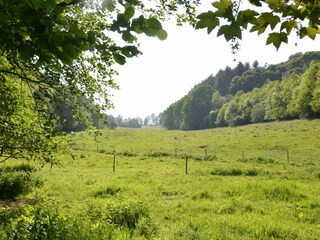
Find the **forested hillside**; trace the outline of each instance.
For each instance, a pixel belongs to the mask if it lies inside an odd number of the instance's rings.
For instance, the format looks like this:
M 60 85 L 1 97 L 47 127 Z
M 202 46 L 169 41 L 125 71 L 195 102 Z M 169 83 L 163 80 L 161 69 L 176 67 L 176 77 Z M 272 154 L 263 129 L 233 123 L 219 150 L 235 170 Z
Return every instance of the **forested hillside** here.
M 320 52 L 308 52 L 304 54 L 298 53 L 289 57 L 288 61 L 273 65 L 260 66 L 258 60 L 252 64 L 239 62 L 235 68 L 227 67 L 210 76 L 192 89 L 186 96 L 169 106 L 161 115 L 161 125 L 168 129 L 192 130 L 228 126 L 236 126 L 254 123 L 278 120 L 287 120 L 301 118 L 316 118 L 320 117 Z

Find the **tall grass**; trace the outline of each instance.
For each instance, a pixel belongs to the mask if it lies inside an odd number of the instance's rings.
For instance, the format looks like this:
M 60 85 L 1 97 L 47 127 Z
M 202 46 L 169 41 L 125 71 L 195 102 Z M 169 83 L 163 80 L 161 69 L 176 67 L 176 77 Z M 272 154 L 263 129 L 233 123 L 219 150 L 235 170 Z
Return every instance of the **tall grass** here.
M 66 155 L 60 155 L 61 166 L 52 168 L 48 166 L 33 174 L 42 178 L 45 184 L 26 196 L 30 198 L 45 202 L 45 206 L 53 206 L 58 214 L 69 220 L 71 229 L 77 229 L 80 239 L 88 239 L 91 234 L 92 239 L 159 239 L 317 239 L 320 234 L 320 191 L 319 139 L 320 121 L 306 121 L 281 122 L 253 125 L 236 128 L 228 128 L 188 132 L 157 130 L 152 129 L 103 131 L 98 152 L 93 137 L 88 135 L 74 137 L 74 141 L 79 148 L 74 152 L 78 157 L 74 159 Z M 185 174 L 186 155 L 189 157 L 188 174 Z M 116 157 L 116 170 L 113 174 L 113 162 Z M 287 160 L 287 152 L 283 149 L 289 149 L 290 161 Z M 215 156 L 206 161 L 206 156 Z

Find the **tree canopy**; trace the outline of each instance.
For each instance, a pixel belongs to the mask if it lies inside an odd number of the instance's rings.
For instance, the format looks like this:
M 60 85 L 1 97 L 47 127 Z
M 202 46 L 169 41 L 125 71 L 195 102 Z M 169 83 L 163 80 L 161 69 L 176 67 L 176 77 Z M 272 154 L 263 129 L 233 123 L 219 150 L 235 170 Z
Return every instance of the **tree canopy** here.
M 194 21 L 194 7 L 198 1 L 187 2 L 178 4 L 170 1 L 151 2 L 146 4 L 138 0 L 117 1 L 107 0 L 102 1 L 94 0 L 32 0 L 24 1 L 14 0 L 12 1 L 0 1 L 0 35 L 0 50 L 8 62 L 7 66 L 0 69 L 1 74 L 14 75 L 26 82 L 31 83 L 34 90 L 39 93 L 38 97 L 50 97 L 55 94 L 63 98 L 71 96 L 76 97 L 85 97 L 93 101 L 97 101 L 103 110 L 111 106 L 108 96 L 110 88 L 118 88 L 113 79 L 115 72 L 113 68 L 114 63 L 124 64 L 127 58 L 139 55 L 137 40 L 137 35 L 141 33 L 164 40 L 168 35 L 162 28 L 161 20 L 172 14 L 178 14 L 180 21 Z M 183 6 L 186 11 L 181 10 L 178 5 Z M 123 42 L 116 41 L 120 36 Z
M 205 80 L 197 85 L 185 96 L 176 102 L 170 105 L 161 115 L 161 124 L 168 129 L 174 129 L 191 130 L 216 127 L 229 126 L 237 126 L 252 123 L 280 120 L 288 120 L 302 118 L 319 118 L 320 114 L 319 87 L 319 70 L 320 52 L 308 52 L 304 54 L 299 53 L 291 56 L 287 61 L 279 64 L 261 67 L 259 67 L 255 61 L 252 65 L 240 63 L 234 68 L 227 67 L 223 70 L 218 71 L 216 75 L 210 76 Z
M 38 148 L 40 153 L 50 152 L 49 145 L 53 143 L 55 124 L 53 117 L 57 107 L 61 109 L 61 104 L 69 104 L 76 115 L 88 115 L 83 109 L 93 109 L 98 113 L 113 106 L 109 98 L 110 90 L 119 88 L 114 79 L 115 72 L 114 64 L 125 64 L 127 58 L 134 57 L 140 55 L 138 40 L 138 35 L 143 34 L 163 40 L 167 38 L 167 33 L 162 27 L 161 21 L 173 15 L 177 18 L 179 25 L 183 22 L 195 22 L 195 8 L 199 1 L 174 1 L 166 0 L 158 2 L 154 1 L 126 0 L 30 0 L 22 1 L 18 0 L 6 1 L 0 0 L 0 45 L 1 57 L 0 68 L 1 92 L 1 132 L 6 134 L 1 135 L 0 156 L 17 157 L 25 151 L 36 147 L 35 142 L 27 139 L 36 131 L 34 124 L 26 124 L 34 122 L 34 114 L 48 114 L 44 119 L 50 119 L 50 121 L 41 122 L 36 126 L 45 131 L 43 141 L 47 140 L 48 149 L 45 149 L 45 141 L 42 148 Z M 29 133 L 25 135 L 25 145 L 17 144 L 13 154 L 11 145 L 21 137 L 21 130 Z M 15 101 L 17 97 L 30 98 L 28 102 L 33 104 L 24 104 L 28 100 Z M 31 113 L 19 115 L 24 107 Z M 24 94 L 15 85 L 23 86 Z M 19 123 L 20 116 L 24 116 L 26 120 Z M 12 97 L 7 91 L 14 91 Z
M 215 10 L 210 10 L 199 15 L 196 27 L 198 29 L 204 28 L 210 33 L 217 28 L 217 36 L 224 36 L 226 40 L 232 42 L 233 51 L 237 51 L 239 47 L 239 42 L 242 38 L 242 32 L 247 29 L 251 32 L 255 32 L 259 35 L 265 32 L 269 32 L 267 37 L 266 44 L 272 44 L 278 49 L 282 43 L 287 43 L 289 34 L 295 33 L 301 39 L 307 36 L 313 40 L 320 32 L 319 28 L 320 20 L 319 1 L 311 0 L 249 0 L 244 3 L 240 0 L 221 0 L 211 3 Z

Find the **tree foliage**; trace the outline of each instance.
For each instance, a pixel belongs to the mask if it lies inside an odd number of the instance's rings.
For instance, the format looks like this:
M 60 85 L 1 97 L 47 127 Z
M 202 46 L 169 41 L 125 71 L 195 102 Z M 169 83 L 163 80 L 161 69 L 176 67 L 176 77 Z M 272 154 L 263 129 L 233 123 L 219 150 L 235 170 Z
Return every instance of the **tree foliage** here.
M 213 9 L 198 15 L 198 21 L 195 27 L 198 29 L 205 28 L 209 34 L 215 29 L 217 29 L 217 36 L 223 36 L 228 41 L 232 41 L 232 49 L 235 53 L 239 48 L 239 42 L 242 38 L 242 32 L 247 29 L 251 32 L 255 32 L 259 35 L 265 32 L 269 33 L 265 44 L 271 44 L 278 49 L 282 43 L 287 43 L 289 35 L 294 33 L 301 39 L 307 36 L 313 40 L 320 32 L 319 28 L 320 20 L 319 1 L 309 0 L 249 0 L 245 2 L 238 0 L 220 0 L 212 3 Z
M 213 89 L 210 85 L 203 85 L 195 88 L 190 92 L 185 100 L 181 109 L 181 113 L 182 119 L 181 128 L 185 130 L 200 129 L 207 128 L 209 124 L 209 118 L 208 113 L 211 107 L 211 101 L 212 97 Z
M 70 107 L 76 119 L 83 117 L 88 113 L 82 109 L 92 110 L 99 114 L 104 110 L 113 106 L 109 98 L 110 90 L 119 88 L 113 78 L 116 73 L 114 69 L 115 64 L 125 64 L 127 58 L 135 57 L 142 53 L 138 49 L 138 35 L 143 34 L 163 40 L 167 38 L 167 33 L 162 27 L 161 21 L 173 16 L 177 18 L 179 25 L 183 22 L 195 23 L 195 8 L 200 1 L 180 1 L 162 0 L 158 2 L 154 1 L 126 0 L 32 0 L 22 1 L 18 0 L 6 1 L 0 0 L 0 43 L 1 61 L 0 68 L 1 86 L 3 93 L 1 97 L 2 105 L 0 117 L 1 121 L 1 131 L 6 134 L 1 135 L 1 156 L 22 156 L 25 152 L 30 155 L 32 148 L 35 155 L 37 151 L 50 152 L 53 147 L 53 134 L 55 127 L 51 123 L 41 122 L 35 126 L 31 124 L 35 119 L 36 112 L 42 116 L 38 119 L 53 119 L 56 112 L 57 102 Z M 27 98 L 19 101 L 13 99 L 19 93 L 15 83 L 23 84 L 26 93 L 21 95 Z M 29 111 L 29 102 L 38 106 Z M 18 147 L 13 150 L 13 142 L 19 142 Z M 8 93 L 9 89 L 14 92 L 12 96 Z M 48 149 L 45 149 L 45 138 Z M 27 136 L 35 135 L 33 139 Z
M 19 83 L 14 79 L 3 77 L 0 73 L 0 162 L 3 162 L 10 158 L 40 159 L 46 162 L 54 163 L 55 159 L 55 154 L 59 151 L 61 146 L 57 140 L 51 137 L 55 134 L 53 126 L 54 124 L 54 119 L 39 107 L 37 101 L 33 98 L 23 82 Z
M 169 129 L 196 129 L 227 126 L 237 126 L 247 124 L 267 121 L 296 119 L 301 117 L 314 118 L 320 116 L 320 110 L 319 91 L 320 87 L 319 74 L 319 70 L 320 52 L 310 52 L 303 54 L 299 53 L 291 56 L 288 61 L 275 65 L 260 67 L 256 60 L 252 65 L 240 63 L 233 69 L 226 67 L 225 70 L 219 70 L 215 76 L 210 76 L 191 91 L 183 98 L 169 106 L 161 115 L 164 120 L 161 121 L 162 125 Z M 175 122 L 181 123 L 176 126 Z

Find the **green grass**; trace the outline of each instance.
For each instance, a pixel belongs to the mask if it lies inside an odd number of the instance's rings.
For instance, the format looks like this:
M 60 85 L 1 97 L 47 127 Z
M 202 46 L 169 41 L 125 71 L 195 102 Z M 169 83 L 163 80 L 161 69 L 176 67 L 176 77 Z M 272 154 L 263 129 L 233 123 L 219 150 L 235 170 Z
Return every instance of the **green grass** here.
M 122 129 L 102 131 L 102 135 L 97 143 L 88 133 L 74 138 L 76 160 L 67 155 L 60 157 L 61 166 L 51 168 L 47 166 L 40 171 L 33 173 L 44 179 L 44 185 L 35 190 L 26 197 L 39 199 L 47 204 L 56 206 L 64 215 L 82 219 L 91 219 L 93 224 L 100 220 L 117 227 L 112 239 L 264 239 L 317 239 L 320 235 L 320 167 L 319 163 L 320 149 L 320 120 L 267 123 L 234 128 L 226 128 L 198 131 L 169 131 L 149 128 L 138 130 L 128 130 Z M 188 156 L 188 174 L 185 174 L 186 156 Z M 115 173 L 113 171 L 114 156 L 116 161 Z M 289 153 L 289 163 L 287 156 L 287 149 Z

